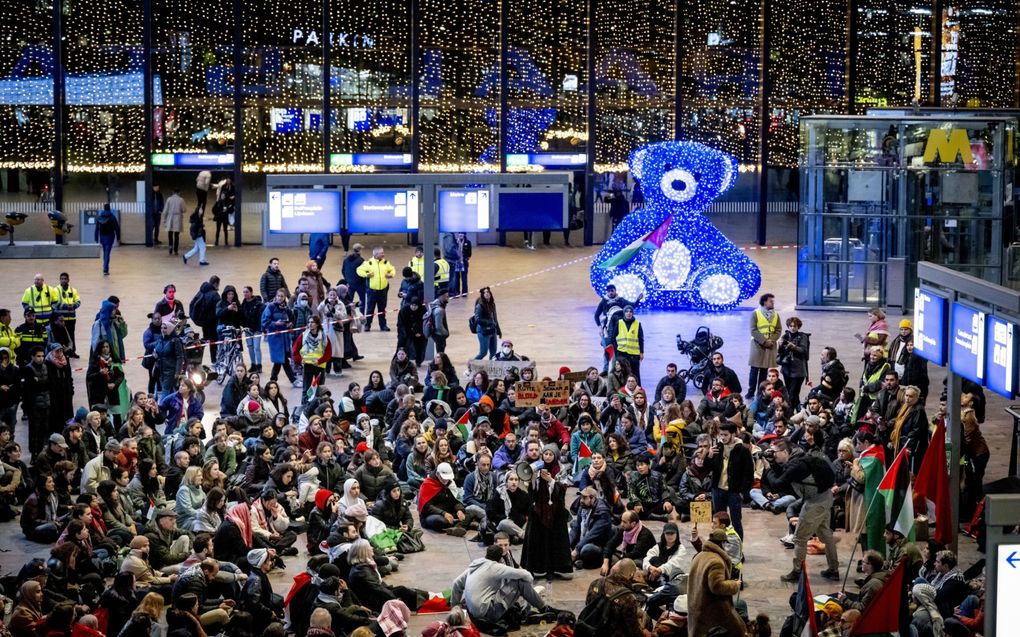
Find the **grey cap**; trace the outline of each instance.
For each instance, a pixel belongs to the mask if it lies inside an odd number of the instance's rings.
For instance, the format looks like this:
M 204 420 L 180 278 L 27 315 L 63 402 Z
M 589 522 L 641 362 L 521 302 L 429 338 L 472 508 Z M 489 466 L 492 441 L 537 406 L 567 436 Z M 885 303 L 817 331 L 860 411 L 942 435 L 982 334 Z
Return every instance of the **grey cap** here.
M 62 434 L 57 433 L 53 433 L 49 438 L 49 444 L 55 444 L 65 449 L 70 448 Z
M 809 415 L 805 420 L 805 424 L 815 426 L 817 427 L 821 425 L 821 420 L 819 416 L 815 415 Z
M 112 440 L 108 440 L 104 448 L 105 451 L 117 452 L 118 454 L 121 450 L 121 444 L 116 440 L 110 439 Z

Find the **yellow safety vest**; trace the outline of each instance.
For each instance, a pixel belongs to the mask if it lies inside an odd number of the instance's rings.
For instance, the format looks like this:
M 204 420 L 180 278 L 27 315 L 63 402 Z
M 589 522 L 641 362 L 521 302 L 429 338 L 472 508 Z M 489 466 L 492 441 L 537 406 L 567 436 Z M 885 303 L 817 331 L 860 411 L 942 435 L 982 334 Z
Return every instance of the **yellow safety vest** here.
M 9 349 L 12 364 L 16 362 L 15 350 L 20 346 L 21 342 L 20 336 L 11 328 L 8 326 L 0 324 L 0 347 L 4 347 Z
M 636 318 L 629 329 L 628 329 L 623 318 L 618 321 L 618 327 L 616 339 L 616 346 L 618 351 L 632 355 L 640 355 L 639 333 L 640 323 Z
M 55 304 L 59 302 L 60 294 L 52 287 L 44 284 L 40 291 L 33 285 L 26 289 L 21 302 L 28 309 L 35 310 L 37 322 L 44 325 L 48 322 L 53 311 Z
M 325 346 L 326 338 L 324 332 L 320 331 L 319 337 L 317 344 L 314 348 L 308 346 L 309 342 L 306 338 L 302 340 L 301 355 L 302 363 L 306 365 L 321 366 L 320 360 L 323 356 L 325 352 Z
M 450 282 L 450 267 L 448 262 L 444 259 L 441 258 L 434 261 L 438 269 L 435 276 L 435 283 L 438 284 Z
M 757 331 L 766 336 L 773 335 L 777 335 L 779 331 L 779 318 L 778 313 L 774 313 L 771 320 L 767 319 L 764 314 L 760 309 L 755 309 L 756 327 Z
M 407 265 L 424 280 L 424 257 L 412 257 Z
M 357 269 L 357 274 L 362 277 L 368 279 L 369 288 L 373 290 L 385 290 L 389 285 L 387 274 L 391 276 L 396 273 L 394 267 L 387 261 L 376 260 L 374 257 L 361 264 Z
M 59 285 L 54 288 L 57 292 L 58 296 L 58 303 L 62 306 L 66 306 L 59 312 L 68 320 L 76 320 L 76 309 L 80 304 L 80 298 L 76 289 L 70 285 L 65 291 L 62 286 Z
M 731 541 L 735 541 L 740 548 L 741 556 L 739 561 L 733 562 L 733 558 L 731 556 L 731 564 L 734 570 L 741 571 L 743 566 L 743 561 L 742 540 L 734 527 L 730 526 L 726 530 L 727 540 Z

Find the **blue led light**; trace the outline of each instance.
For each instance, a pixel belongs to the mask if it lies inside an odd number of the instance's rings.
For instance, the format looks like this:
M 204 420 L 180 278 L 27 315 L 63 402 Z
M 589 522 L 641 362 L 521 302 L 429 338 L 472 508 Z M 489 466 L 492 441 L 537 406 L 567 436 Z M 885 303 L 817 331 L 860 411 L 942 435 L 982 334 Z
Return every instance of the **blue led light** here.
M 736 182 L 737 164 L 734 157 L 695 142 L 662 142 L 641 147 L 632 153 L 629 162 L 633 176 L 640 181 L 646 200 L 645 206 L 627 215 L 595 258 L 591 267 L 591 283 L 597 294 L 604 295 L 608 283 L 613 283 L 622 297 L 633 301 L 641 291 L 645 294 L 639 305 L 648 309 L 720 311 L 731 309 L 756 293 L 760 286 L 761 276 L 758 266 L 706 219 L 701 213 Z M 667 221 L 671 221 L 660 246 L 648 245 L 627 262 L 606 269 L 602 265 Z

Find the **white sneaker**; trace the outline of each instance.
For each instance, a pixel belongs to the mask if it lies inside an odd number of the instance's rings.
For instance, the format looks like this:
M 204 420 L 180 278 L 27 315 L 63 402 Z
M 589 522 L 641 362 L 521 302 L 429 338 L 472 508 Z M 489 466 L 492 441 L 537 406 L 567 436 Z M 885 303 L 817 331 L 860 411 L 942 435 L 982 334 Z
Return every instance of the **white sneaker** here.
M 792 534 L 788 534 L 780 538 L 780 542 L 784 544 L 793 544 L 794 542 L 795 536 Z
M 546 587 L 542 585 L 538 585 L 533 587 L 537 595 L 541 596 L 545 593 Z

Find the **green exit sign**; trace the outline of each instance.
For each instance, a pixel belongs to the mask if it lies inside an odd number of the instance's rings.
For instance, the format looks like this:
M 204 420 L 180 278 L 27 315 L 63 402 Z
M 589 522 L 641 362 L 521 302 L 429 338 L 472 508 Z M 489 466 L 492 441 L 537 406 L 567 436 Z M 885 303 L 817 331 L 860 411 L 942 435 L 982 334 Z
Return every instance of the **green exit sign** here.
M 330 165 L 352 166 L 354 162 L 353 154 L 345 153 L 347 154 L 330 154 Z
M 174 164 L 175 158 L 173 153 L 153 153 L 151 157 L 151 163 L 155 166 L 173 166 Z

